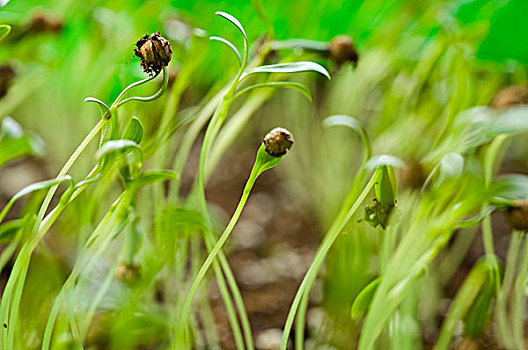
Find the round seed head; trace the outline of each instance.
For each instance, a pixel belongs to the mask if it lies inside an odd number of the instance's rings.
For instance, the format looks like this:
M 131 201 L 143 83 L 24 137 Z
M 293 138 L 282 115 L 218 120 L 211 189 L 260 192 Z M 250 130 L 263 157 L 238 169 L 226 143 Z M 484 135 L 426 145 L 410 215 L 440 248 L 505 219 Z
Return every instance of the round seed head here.
M 519 201 L 515 201 L 516 206 L 509 207 L 506 212 L 506 216 L 509 226 L 513 229 L 521 231 L 528 231 L 528 202 L 521 200 L 517 200 Z
M 140 58 L 140 64 L 144 71 L 151 76 L 160 72 L 162 68 L 168 65 L 171 59 L 172 51 L 169 41 L 162 37 L 159 32 L 157 32 L 150 35 L 146 34 L 136 42 L 137 49 L 134 50 L 135 55 Z
M 264 138 L 263 141 L 265 147 L 265 151 L 270 155 L 274 157 L 279 157 L 284 155 L 292 146 L 294 142 L 292 134 L 287 130 L 283 128 L 277 127 L 269 132 Z
M 358 54 L 354 42 L 351 37 L 345 35 L 341 35 L 336 37 L 330 42 L 329 47 L 329 52 L 330 58 L 334 61 L 339 65 L 350 62 L 356 67 L 358 60 Z
M 490 104 L 491 107 L 496 110 L 501 110 L 515 105 L 528 104 L 528 89 L 522 86 L 510 86 L 501 90 L 495 95 Z

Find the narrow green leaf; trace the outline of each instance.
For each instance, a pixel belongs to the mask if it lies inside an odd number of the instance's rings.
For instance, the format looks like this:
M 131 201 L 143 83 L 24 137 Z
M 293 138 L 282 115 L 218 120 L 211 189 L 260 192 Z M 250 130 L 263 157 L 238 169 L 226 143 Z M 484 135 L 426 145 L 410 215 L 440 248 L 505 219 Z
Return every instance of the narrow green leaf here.
M 380 155 L 378 156 L 372 157 L 368 162 L 366 166 L 369 171 L 374 171 L 372 170 L 376 169 L 381 166 L 390 166 L 396 168 L 400 168 L 405 164 L 399 158 L 389 155 Z
M 217 41 L 222 43 L 226 45 L 234 52 L 237 57 L 240 64 L 242 64 L 242 58 L 239 51 L 238 50 L 234 44 L 233 44 L 228 40 L 221 37 L 213 36 L 212 36 L 208 38 L 213 41 Z
M 178 174 L 172 171 L 168 170 L 159 170 L 155 171 L 151 171 L 145 172 L 139 177 L 130 183 L 129 186 L 130 189 L 135 191 L 144 186 L 158 182 L 165 181 L 173 180 L 177 178 Z
M 262 88 L 287 88 L 299 91 L 312 103 L 312 96 L 310 91 L 307 87 L 302 84 L 293 82 L 268 82 L 266 83 L 252 85 L 241 90 L 235 94 L 233 98 L 235 99 L 246 93 L 255 89 Z
M 247 36 L 243 27 L 239 21 L 233 16 L 225 12 L 221 11 L 218 11 L 214 13 L 226 19 L 235 25 L 240 31 L 243 35 L 246 42 L 248 41 Z
M 283 63 L 270 65 L 266 65 L 253 68 L 249 70 L 242 75 L 241 80 L 252 74 L 259 73 L 282 73 L 286 74 L 291 73 L 306 72 L 310 72 L 310 71 L 319 73 L 331 80 L 331 77 L 327 70 L 322 66 L 316 63 L 308 61 L 304 61 L 300 62 L 288 63 Z
M 485 283 L 474 302 L 468 311 L 464 321 L 464 335 L 474 338 L 481 336 L 486 333 L 491 319 L 493 308 L 493 304 L 495 293 L 494 282 L 488 279 Z
M 4 208 L 0 214 L 0 222 L 2 221 L 9 210 L 17 200 L 24 196 L 36 191 L 49 188 L 59 184 L 63 182 L 69 181 L 73 186 L 73 180 L 70 175 L 66 175 L 66 176 L 49 180 L 47 180 L 31 184 L 31 185 L 27 186 L 15 194 Z
M 354 301 L 351 310 L 351 318 L 358 318 L 362 316 L 366 311 L 370 305 L 374 295 L 381 282 L 381 278 L 378 277 L 363 288 Z
M 333 115 L 326 118 L 322 121 L 323 126 L 327 128 L 337 126 L 343 126 L 348 127 L 355 131 L 359 135 L 366 133 L 361 123 L 355 118 L 350 116 L 344 115 Z
M 131 151 L 138 155 L 141 160 L 143 158 L 141 149 L 138 144 L 130 140 L 113 140 L 107 142 L 102 145 L 96 153 L 96 158 L 99 159 L 105 156 L 115 152 L 126 152 Z
M 126 140 L 130 140 L 138 144 L 142 141 L 143 135 L 143 127 L 140 121 L 137 117 L 133 116 L 123 134 L 122 139 Z
M 94 97 L 88 97 L 83 100 L 86 102 L 92 102 L 97 104 L 100 110 L 102 118 L 103 117 L 104 117 L 109 110 L 109 107 L 102 101 Z
M 24 219 L 15 219 L 17 220 L 12 220 L 7 222 L 0 225 L 0 244 L 4 244 L 10 242 L 13 238 L 18 230 L 22 227 L 25 221 Z
M 2 119 L 0 130 L 0 166 L 13 159 L 31 155 L 40 156 L 45 153 L 45 145 L 41 138 L 30 132 L 25 132 L 19 124 L 15 120 L 7 116 Z
M 38 182 L 27 186 L 14 195 L 12 199 L 17 200 L 21 197 L 36 191 L 49 188 L 64 182 L 69 182 L 73 183 L 72 177 L 68 175 L 66 176 L 49 180 Z
M 473 305 L 483 286 L 490 275 L 490 269 L 493 269 L 497 261 L 495 257 L 487 257 L 477 262 L 472 269 L 462 285 L 449 309 L 448 313 L 443 323 L 442 328 L 435 347 L 439 349 L 447 349 L 449 345 L 450 341 L 454 334 L 459 321 L 463 319 L 467 314 L 469 309 Z
M 519 174 L 511 174 L 498 177 L 490 186 L 490 192 L 489 196 L 492 198 L 495 198 L 501 201 L 506 200 L 524 199 L 528 199 L 528 176 Z
M 1 41 L 10 33 L 11 29 L 11 27 L 9 25 L 5 24 L 1 24 L 0 27 L 0 41 Z
M 356 119 L 350 116 L 344 115 L 332 115 L 323 120 L 323 126 L 327 128 L 337 126 L 343 126 L 351 128 L 360 138 L 362 143 L 363 149 L 363 164 L 366 164 L 371 157 L 371 145 L 366 131 L 361 123 Z

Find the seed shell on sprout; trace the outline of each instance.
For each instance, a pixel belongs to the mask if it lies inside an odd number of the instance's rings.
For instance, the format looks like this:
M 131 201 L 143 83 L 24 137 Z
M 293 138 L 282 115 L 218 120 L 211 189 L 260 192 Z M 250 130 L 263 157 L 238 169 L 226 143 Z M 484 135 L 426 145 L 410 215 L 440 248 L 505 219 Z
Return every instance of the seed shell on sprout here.
M 506 218 L 508 223 L 511 228 L 517 230 L 527 232 L 528 230 L 528 202 L 521 200 L 515 200 L 515 206 L 509 207 L 506 212 Z
M 270 155 L 274 157 L 279 157 L 285 155 L 292 146 L 294 142 L 292 134 L 286 129 L 278 127 L 269 132 L 264 138 L 263 141 L 265 147 L 265 151 Z
M 339 65 L 350 62 L 355 66 L 357 65 L 359 57 L 355 44 L 353 40 L 350 36 L 344 35 L 339 35 L 334 38 L 330 43 L 328 49 L 330 58 Z
M 159 32 L 157 32 L 150 35 L 146 34 L 137 41 L 136 44 L 137 49 L 134 50 L 135 55 L 140 58 L 140 64 L 144 71 L 151 76 L 157 74 L 165 67 L 169 64 L 172 54 L 172 50 L 169 41 L 162 37 Z
M 523 86 L 512 85 L 504 88 L 497 92 L 490 103 L 491 108 L 498 110 L 503 110 L 516 105 L 528 104 L 528 89 Z

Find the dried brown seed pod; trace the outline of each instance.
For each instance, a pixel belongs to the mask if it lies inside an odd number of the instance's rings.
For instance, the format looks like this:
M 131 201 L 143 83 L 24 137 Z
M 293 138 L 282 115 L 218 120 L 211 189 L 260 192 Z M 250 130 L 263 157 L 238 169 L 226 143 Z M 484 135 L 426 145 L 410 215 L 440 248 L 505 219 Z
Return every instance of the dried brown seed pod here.
M 127 283 L 131 283 L 135 280 L 136 280 L 140 273 L 140 269 L 138 265 L 132 263 L 128 264 L 124 262 L 120 262 L 116 269 L 115 275 L 117 279 Z
M 0 99 L 6 95 L 9 89 L 9 87 L 11 83 L 15 76 L 15 71 L 13 67 L 9 65 L 0 65 Z
M 421 187 L 425 181 L 426 177 L 423 167 L 419 162 L 413 159 L 411 159 L 405 162 L 404 166 L 399 169 L 399 176 L 401 188 L 409 188 L 416 189 Z
M 513 229 L 521 231 L 528 231 L 528 202 L 522 200 L 518 200 L 514 202 L 516 205 L 508 208 L 506 212 L 506 218 L 510 227 Z
M 269 132 L 264 138 L 263 141 L 265 147 L 265 151 L 270 155 L 274 157 L 279 157 L 284 155 L 292 146 L 294 142 L 292 134 L 287 130 L 283 128 L 277 127 Z
M 491 107 L 496 110 L 501 110 L 516 105 L 524 104 L 528 104 L 528 88 L 521 86 L 517 86 L 513 85 L 502 89 L 495 95 L 490 104 Z
M 329 57 L 339 65 L 350 62 L 356 67 L 358 60 L 358 55 L 356 47 L 352 38 L 346 35 L 340 35 L 331 40 L 329 47 Z
M 162 37 L 159 32 L 157 32 L 150 35 L 146 34 L 136 42 L 137 49 L 134 50 L 135 55 L 140 58 L 140 64 L 144 71 L 151 76 L 158 73 L 169 64 L 172 54 L 172 50 L 169 41 Z
M 45 14 L 40 13 L 33 16 L 30 20 L 28 24 L 28 31 L 37 32 L 52 32 L 57 33 L 62 30 L 63 25 L 61 20 L 50 16 Z

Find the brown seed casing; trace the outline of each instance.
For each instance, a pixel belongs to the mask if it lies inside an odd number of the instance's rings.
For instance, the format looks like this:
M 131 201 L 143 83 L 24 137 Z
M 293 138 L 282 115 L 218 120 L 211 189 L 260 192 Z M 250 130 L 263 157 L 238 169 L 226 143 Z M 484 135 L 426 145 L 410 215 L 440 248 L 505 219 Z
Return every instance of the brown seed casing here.
M 292 146 L 294 142 L 292 134 L 287 130 L 283 128 L 277 127 L 268 133 L 263 140 L 266 152 L 270 155 L 274 157 L 279 157 L 284 155 Z
M 340 35 L 331 40 L 329 47 L 329 57 L 339 65 L 350 62 L 356 67 L 358 60 L 358 54 L 354 42 L 350 36 L 344 35 Z
M 521 231 L 528 231 L 528 202 L 520 200 L 515 201 L 516 206 L 509 207 L 506 212 L 506 216 L 509 226 L 513 229 Z
M 157 32 L 150 35 L 146 34 L 136 42 L 137 49 L 134 50 L 135 55 L 140 58 L 140 64 L 144 71 L 151 76 L 160 72 L 162 68 L 168 65 L 171 59 L 172 51 L 169 41 L 162 37 L 159 32 Z
M 0 65 L 0 99 L 6 95 L 12 82 L 15 77 L 15 71 L 13 67 L 9 65 Z
M 510 86 L 501 90 L 495 95 L 490 104 L 491 107 L 496 110 L 502 110 L 512 106 L 524 104 L 528 104 L 528 89 L 522 86 Z

